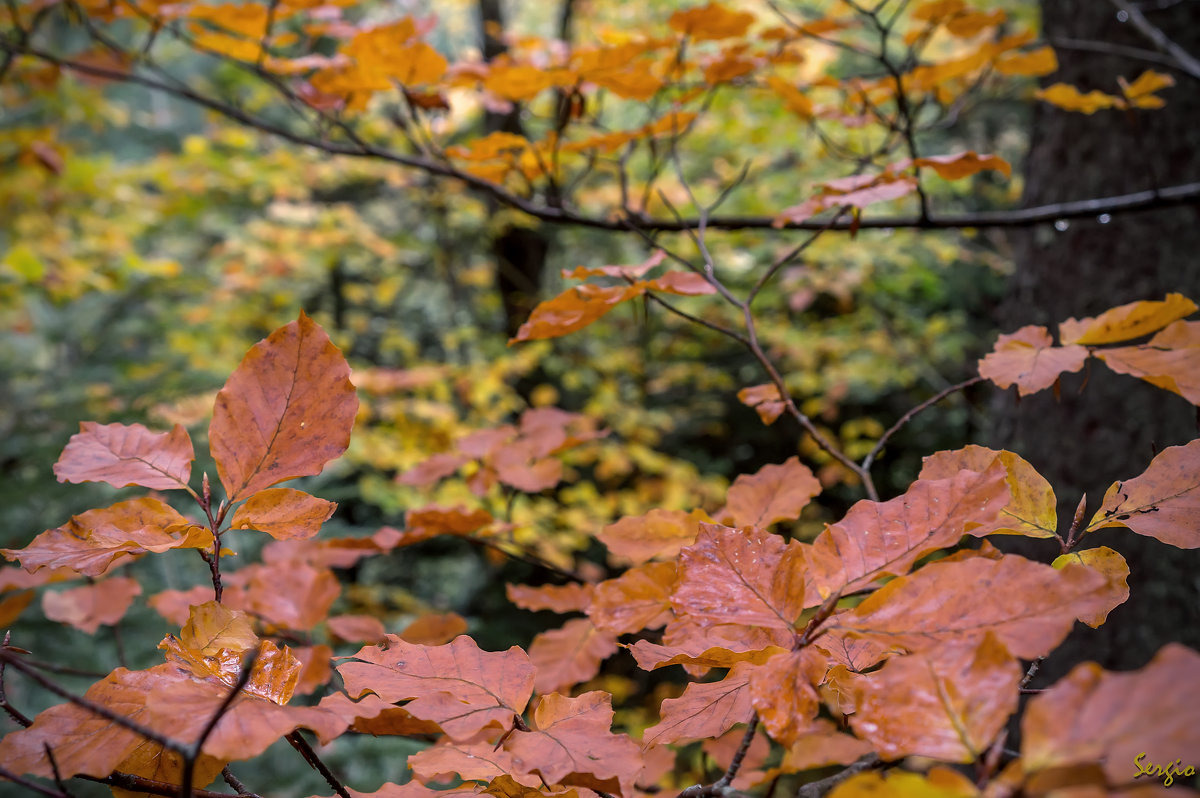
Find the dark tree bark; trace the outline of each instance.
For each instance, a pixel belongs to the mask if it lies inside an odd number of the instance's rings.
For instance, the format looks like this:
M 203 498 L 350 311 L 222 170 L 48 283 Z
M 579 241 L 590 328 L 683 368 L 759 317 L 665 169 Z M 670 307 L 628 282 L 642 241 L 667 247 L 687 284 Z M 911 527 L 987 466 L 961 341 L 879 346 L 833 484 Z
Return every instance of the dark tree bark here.
M 1070 42 L 1108 43 L 1146 50 L 1154 46 L 1130 25 L 1122 23 L 1108 0 L 1043 0 L 1044 35 L 1058 46 L 1061 69 L 1047 80 L 1118 94 L 1117 76 L 1131 80 L 1147 68 L 1172 72 L 1177 85 L 1162 92 L 1167 107 L 1144 112 L 1103 111 L 1091 116 L 1060 111 L 1044 103 L 1035 108 L 1023 201 L 1028 205 L 1160 187 L 1200 179 L 1200 83 L 1180 71 L 1114 54 L 1070 47 Z M 993 434 L 996 443 L 1025 455 L 1052 483 L 1060 502 L 1060 531 L 1066 531 L 1079 498 L 1087 492 L 1089 520 L 1111 482 L 1140 475 L 1157 450 L 1198 437 L 1196 409 L 1179 397 L 1092 362 L 1086 373 L 1063 378 L 1060 400 L 1048 391 L 1015 403 L 1015 388 L 996 399 Z M 1110 307 L 1139 299 L 1158 299 L 1175 290 L 1200 301 L 1200 207 L 1195 205 L 1071 224 L 1063 230 L 1048 226 L 1012 235 L 1018 265 L 999 315 L 999 327 L 1006 332 L 1027 324 L 1055 325 L 1066 318 L 1094 315 Z M 1070 664 L 1091 658 L 1109 668 L 1141 667 L 1165 642 L 1175 639 L 1200 648 L 1200 550 L 1181 551 L 1123 530 L 1107 530 L 1084 539 L 1084 547 L 1105 544 L 1121 552 L 1130 563 L 1132 597 L 1098 630 L 1080 630 L 1045 664 L 1045 681 L 1061 676 Z M 1147 18 L 1192 54 L 1200 53 L 1200 2 L 1185 1 L 1161 10 L 1147 10 Z M 1012 545 L 1043 560 L 1057 552 L 1025 542 Z

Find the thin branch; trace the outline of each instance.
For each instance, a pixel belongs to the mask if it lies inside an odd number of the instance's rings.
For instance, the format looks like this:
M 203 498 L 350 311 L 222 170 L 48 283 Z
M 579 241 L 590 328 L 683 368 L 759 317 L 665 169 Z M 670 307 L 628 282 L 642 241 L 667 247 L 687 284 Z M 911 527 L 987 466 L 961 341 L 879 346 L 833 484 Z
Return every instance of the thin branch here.
M 319 757 L 299 731 L 295 731 L 284 737 L 301 755 L 310 766 L 317 770 L 340 798 L 353 798 L 346 788 Z
M 244 783 L 234 775 L 227 764 L 221 772 L 223 780 L 233 789 L 234 789 L 241 798 L 262 798 L 248 789 Z
M 34 722 L 18 710 L 8 701 L 5 683 L 5 672 L 6 662 L 0 662 L 0 708 L 7 714 L 17 723 L 26 729 Z M 11 631 L 6 631 L 3 642 L 4 647 L 8 647 L 11 639 Z
M 861 467 L 866 470 L 870 469 L 875 459 L 891 437 L 911 420 L 914 416 L 954 393 L 982 381 L 982 377 L 977 376 L 946 388 L 908 411 L 883 434 L 864 459 Z
M 457 180 L 535 218 L 551 223 L 601 230 L 620 231 L 630 229 L 632 220 L 645 231 L 676 232 L 698 229 L 700 219 L 681 217 L 677 219 L 640 216 L 633 220 L 627 217 L 591 216 L 572 209 L 549 207 L 516 195 L 495 184 L 463 172 L 447 164 L 397 152 L 363 142 L 354 145 L 305 136 L 252 115 L 243 110 L 186 87 L 176 87 L 151 78 L 65 59 L 45 51 L 0 40 L 0 51 L 30 55 L 77 73 L 136 84 L 183 98 L 247 126 L 290 142 L 331 154 L 362 158 L 374 158 Z M 907 216 L 882 216 L 829 223 L 815 220 L 781 223 L 778 228 L 811 231 L 824 229 L 847 232 L 868 229 L 912 229 L 1021 228 L 1055 221 L 1093 217 L 1104 213 L 1139 212 L 1200 203 L 1200 181 L 1128 194 L 1051 204 L 1021 209 L 953 214 L 932 214 L 927 218 Z M 740 230 L 777 228 L 775 216 L 725 216 L 706 218 L 706 229 Z
M 853 763 L 838 773 L 823 779 L 805 784 L 798 789 L 795 798 L 820 798 L 839 784 L 857 774 L 878 767 L 882 762 L 878 754 L 871 753 Z
M 1056 49 L 1092 52 L 1152 63 L 1171 68 L 1177 68 L 1178 64 L 1174 60 L 1155 51 L 1121 45 L 1107 42 L 1075 39 L 1064 37 L 1054 37 L 1047 40 Z
M 248 682 L 257 660 L 258 653 L 256 649 L 250 652 L 242 666 L 237 679 L 223 701 L 214 712 L 196 740 L 192 744 L 191 749 L 185 757 L 182 770 L 180 798 L 191 798 L 196 762 L 202 753 L 203 746 L 229 708 Z
M 1200 61 L 1164 34 L 1161 29 L 1149 22 L 1139 9 L 1127 0 L 1110 0 L 1113 6 L 1125 14 L 1128 21 L 1148 40 L 1159 50 L 1169 55 L 1180 69 L 1196 80 L 1200 80 Z
M 54 790 L 17 774 L 0 765 L 0 777 L 27 788 L 34 792 L 53 798 L 72 798 L 66 793 L 58 790 Z
M 190 747 L 134 721 L 123 715 L 83 697 L 74 694 L 51 681 L 23 662 L 10 648 L 0 648 L 0 658 L 50 692 L 97 715 L 115 723 L 171 750 L 187 756 Z
M 725 773 L 713 786 L 718 789 L 722 789 L 730 785 L 740 768 L 754 738 L 758 727 L 759 719 L 756 711 L 751 717 L 742 740 Z

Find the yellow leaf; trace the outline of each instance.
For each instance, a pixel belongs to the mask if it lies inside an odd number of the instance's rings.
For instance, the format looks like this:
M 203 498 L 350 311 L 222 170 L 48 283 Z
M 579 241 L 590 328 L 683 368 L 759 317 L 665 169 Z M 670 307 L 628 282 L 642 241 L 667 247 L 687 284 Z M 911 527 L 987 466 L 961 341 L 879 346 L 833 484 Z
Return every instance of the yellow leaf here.
M 1052 47 L 1045 46 L 1028 52 L 1010 54 L 996 60 L 994 64 L 995 69 L 1002 74 L 1024 76 L 1039 76 L 1051 73 L 1058 69 L 1058 64 L 1055 52 Z
M 1120 98 L 1095 90 L 1084 94 L 1074 87 L 1063 83 L 1057 83 L 1047 88 L 1037 91 L 1035 96 L 1065 110 L 1082 112 L 1090 115 L 1098 110 L 1115 107 L 1120 108 L 1125 107 L 1125 102 Z
M 1059 324 L 1059 337 L 1064 344 L 1094 345 L 1120 342 L 1152 333 L 1196 311 L 1198 306 L 1191 300 L 1178 293 L 1172 293 L 1160 301 L 1138 301 L 1113 308 L 1095 317 L 1081 320 L 1069 319 Z
M 668 25 L 674 30 L 699 41 L 720 39 L 744 35 L 754 20 L 754 16 L 746 12 L 734 12 L 719 3 L 711 2 L 706 5 L 675 12 L 668 21 Z

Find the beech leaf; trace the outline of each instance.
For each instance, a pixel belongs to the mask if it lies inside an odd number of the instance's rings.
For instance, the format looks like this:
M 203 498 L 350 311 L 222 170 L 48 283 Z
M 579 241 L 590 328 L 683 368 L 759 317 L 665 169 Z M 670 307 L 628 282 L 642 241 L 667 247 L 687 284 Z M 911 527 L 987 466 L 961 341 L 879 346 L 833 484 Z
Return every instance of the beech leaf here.
M 971 534 L 979 537 L 991 534 L 1017 534 L 1038 538 L 1055 537 L 1057 527 L 1057 499 L 1049 482 L 1034 469 L 1032 465 L 1015 453 L 1003 450 L 999 451 L 976 445 L 969 445 L 959 450 L 938 452 L 925 458 L 919 479 L 943 479 L 951 477 L 963 469 L 985 472 L 997 459 L 1004 469 L 1011 497 L 996 522 L 971 530 Z
M 639 564 L 657 558 L 671 558 L 678 554 L 681 549 L 695 541 L 703 521 L 710 520 L 702 511 L 686 512 L 656 508 L 641 516 L 628 516 L 604 527 L 597 537 L 606 545 L 611 553 Z
M 103 425 L 93 422 L 81 422 L 79 432 L 72 436 L 53 469 L 60 482 L 105 482 L 117 488 L 136 485 L 155 490 L 185 489 L 190 476 L 191 463 L 194 458 L 192 443 L 185 429 L 177 423 L 170 432 L 156 433 L 139 424 L 126 425 L 117 423 Z
M 1061 568 L 1070 563 L 1075 563 L 1095 570 L 1105 577 L 1108 583 L 1110 599 L 1109 606 L 1101 610 L 1079 616 L 1079 620 L 1095 629 L 1104 623 L 1109 612 L 1127 600 L 1130 594 L 1127 578 L 1130 574 L 1130 569 L 1125 559 L 1117 552 L 1105 546 L 1075 551 L 1061 555 L 1052 562 L 1052 567 Z
M 756 526 L 766 528 L 779 521 L 798 519 L 801 511 L 821 490 L 821 484 L 807 467 L 800 463 L 798 458 L 793 456 L 782 464 L 765 466 L 753 475 L 739 475 L 727 493 L 725 509 L 717 515 L 725 522 L 733 526 Z
M 1099 509 L 1088 525 L 1088 531 L 1107 527 L 1124 526 L 1138 534 L 1149 536 L 1176 547 L 1188 549 L 1200 547 L 1200 440 L 1194 440 L 1185 445 L 1169 447 L 1158 454 L 1140 476 L 1110 486 Z
M 532 611 L 550 610 L 559 613 L 587 611 L 592 600 L 594 585 L 579 583 L 570 583 L 565 585 L 546 585 L 537 587 L 510 584 L 506 585 L 506 594 L 509 600 L 520 608 Z
M 209 433 L 210 447 L 229 501 L 234 502 L 285 480 L 319 474 L 327 462 L 340 456 L 346 450 L 358 405 L 347 362 L 322 329 L 302 312 L 298 321 L 285 325 L 251 348 L 217 395 Z
M 588 618 L 577 618 L 567 621 L 561 628 L 541 632 L 535 636 L 529 647 L 528 654 L 536 670 L 534 686 L 539 693 L 546 694 L 560 689 L 564 690 L 595 677 L 599 671 L 601 662 L 617 651 L 616 635 L 610 632 L 598 630 Z
M 1161 301 L 1148 300 L 1132 302 L 1106 311 L 1098 316 L 1079 320 L 1072 318 L 1059 324 L 1059 339 L 1065 344 L 1098 345 L 1124 341 L 1154 332 L 1196 311 L 1198 306 L 1180 293 L 1171 293 Z
M 1157 333 L 1149 342 L 1136 346 L 1103 349 L 1095 353 L 1112 371 L 1137 377 L 1156 386 L 1180 395 L 1194 405 L 1200 405 L 1200 322 L 1177 321 Z
M 231 529 L 254 529 L 268 534 L 277 540 L 306 539 L 315 536 L 337 508 L 336 504 L 290 488 L 272 488 L 255 492 L 236 510 L 231 521 Z
M 659 722 L 644 731 L 642 746 L 646 748 L 656 745 L 696 740 L 719 736 L 737 724 L 748 722 L 753 712 L 749 684 L 751 665 L 745 662 L 735 663 L 723 679 L 715 682 L 689 684 L 679 698 L 662 700 Z
M 670 597 L 675 584 L 677 566 L 675 562 L 652 562 L 630 569 L 616 579 L 607 580 L 596 586 L 594 594 L 586 611 L 597 628 L 617 634 L 625 634 L 661 627 L 672 617 Z
M 69 625 L 88 634 L 94 634 L 101 625 L 111 626 L 117 624 L 124 616 L 136 596 L 142 593 L 141 585 L 134 579 L 126 577 L 111 577 L 90 585 L 86 585 L 59 592 L 49 591 L 43 594 L 42 606 L 47 619 Z
M 1020 396 L 1030 395 L 1053 385 L 1063 372 L 1079 372 L 1088 356 L 1087 348 L 1077 345 L 1055 347 L 1045 327 L 1031 325 L 1022 328 L 1011 334 L 1001 335 L 992 351 L 979 362 L 979 374 L 1002 388 L 1017 385 Z

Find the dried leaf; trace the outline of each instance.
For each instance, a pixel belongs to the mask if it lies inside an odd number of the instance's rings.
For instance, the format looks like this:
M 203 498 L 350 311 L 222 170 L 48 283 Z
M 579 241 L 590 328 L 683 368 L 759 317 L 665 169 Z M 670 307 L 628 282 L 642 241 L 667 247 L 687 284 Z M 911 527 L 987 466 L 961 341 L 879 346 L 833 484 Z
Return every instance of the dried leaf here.
M 1194 405 L 1200 405 L 1200 322 L 1177 321 L 1162 330 L 1145 344 L 1100 350 L 1095 353 L 1115 372 L 1135 376 L 1161 388 L 1179 394 Z
M 559 690 L 565 690 L 595 677 L 599 672 L 601 662 L 616 652 L 618 648 L 615 634 L 599 630 L 586 617 L 568 620 L 561 628 L 538 633 L 529 647 L 529 657 L 536 669 L 534 687 L 539 693 L 544 694 Z
M 686 512 L 658 508 L 640 516 L 628 516 L 604 527 L 597 537 L 606 545 L 612 554 L 640 564 L 656 558 L 674 558 L 682 548 L 694 542 L 699 532 L 700 524 L 711 519 L 701 511 Z
M 1141 535 L 1146 535 L 1180 548 L 1200 548 L 1200 440 L 1195 440 L 1185 445 L 1169 447 L 1156 456 L 1142 475 L 1129 480 L 1114 483 L 1106 493 L 1101 506 L 1087 527 L 1088 531 L 1107 527 L 1124 526 Z
M 275 488 L 256 491 L 236 510 L 231 521 L 231 529 L 254 529 L 268 534 L 277 540 L 306 539 L 315 536 L 337 508 L 336 504 L 290 488 Z
M 209 436 L 212 453 L 230 503 L 290 478 L 319 474 L 326 463 L 346 451 L 358 404 L 345 359 L 321 328 L 302 312 L 298 321 L 283 326 L 251 349 L 217 395 Z
M 728 491 L 725 508 L 717 514 L 722 521 L 733 526 L 755 526 L 765 528 L 779 521 L 798 519 L 803 508 L 821 491 L 821 485 L 808 467 L 800 463 L 794 455 L 782 464 L 764 466 L 754 475 L 739 475 Z
M 748 722 L 753 713 L 749 684 L 751 665 L 745 661 L 734 664 L 725 677 L 718 682 L 689 684 L 679 698 L 663 700 L 660 710 L 660 721 L 644 731 L 642 746 L 646 748 L 657 745 L 704 739 L 721 735 L 737 724 Z
M 1011 177 L 1011 167 L 1008 162 L 996 155 L 980 155 L 971 150 L 960 153 L 937 156 L 927 156 L 918 158 L 913 162 L 916 166 L 932 168 L 942 179 L 955 180 L 970 176 L 987 169 L 998 171 L 1007 177 Z
M 604 581 L 597 586 L 586 611 L 597 628 L 616 634 L 625 634 L 661 627 L 672 617 L 670 598 L 676 579 L 676 562 L 651 562 L 628 570 L 618 578 Z
M 998 451 L 975 445 L 970 445 L 959 450 L 938 452 L 925 458 L 919 479 L 943 479 L 951 477 L 963 469 L 984 472 L 998 459 L 1006 472 L 1011 499 L 1001 512 L 997 523 L 985 525 L 970 532 L 977 537 L 992 534 L 1017 534 L 1038 538 L 1054 537 L 1057 529 L 1057 502 L 1052 486 L 1029 463 L 1014 453 L 1004 450 Z
M 820 706 L 820 701 L 814 686 L 823 682 L 828 662 L 810 646 L 800 650 L 777 654 L 765 663 L 750 669 L 749 685 L 752 704 L 768 734 L 783 746 L 791 745 L 811 728 Z
M 1022 328 L 1014 333 L 1000 336 L 992 352 L 979 361 L 979 374 L 1004 389 L 1014 384 L 1018 386 L 1020 396 L 1030 395 L 1053 385 L 1063 372 L 1079 372 L 1088 355 L 1087 349 L 1079 345 L 1055 347 L 1045 327 L 1031 325 Z
M 94 634 L 101 625 L 111 626 L 119 623 L 133 602 L 134 598 L 142 593 L 141 585 L 134 579 L 125 577 L 115 577 L 60 592 L 45 592 L 42 598 L 42 606 L 47 619 L 69 625 L 88 634 Z
M 1052 563 L 1053 567 L 1060 568 L 1069 563 L 1074 563 L 1091 568 L 1103 575 L 1107 581 L 1111 598 L 1108 608 L 1081 616 L 1079 620 L 1095 629 L 1104 623 L 1109 612 L 1127 600 L 1130 593 L 1127 581 L 1130 571 L 1128 564 L 1119 553 L 1105 546 L 1101 546 L 1060 555 Z
M 140 424 L 126 425 L 117 423 L 105 425 L 84 421 L 80 426 L 80 432 L 73 435 L 54 466 L 54 472 L 60 482 L 105 482 L 117 488 L 136 485 L 155 490 L 185 489 L 190 476 L 191 463 L 194 458 L 192 443 L 185 429 L 178 424 L 169 432 L 155 433 Z
M 330 632 L 343 641 L 352 642 L 364 642 L 370 644 L 378 643 L 384 640 L 386 636 L 386 630 L 382 622 L 374 616 L 360 615 L 343 615 L 333 616 L 327 619 L 327 624 Z
M 743 36 L 754 21 L 754 16 L 748 12 L 734 11 L 716 2 L 710 2 L 705 5 L 677 11 L 668 19 L 668 24 L 673 30 L 699 41 L 713 40 Z
M 643 291 L 633 286 L 603 286 L 586 284 L 569 288 L 554 298 L 539 303 L 534 309 L 529 318 L 519 329 L 517 335 L 510 340 L 509 344 L 524 341 L 560 337 L 588 326 L 622 302 L 639 295 Z
M 1059 334 L 1063 344 L 1096 345 L 1120 342 L 1152 333 L 1196 311 L 1198 306 L 1180 293 L 1171 293 L 1162 301 L 1137 301 L 1108 310 L 1096 317 L 1079 320 L 1072 318 L 1059 324 Z
M 506 585 L 506 594 L 509 600 L 520 608 L 532 611 L 548 610 L 559 613 L 587 611 L 592 599 L 594 586 L 590 584 L 570 583 L 565 585 L 545 585 L 538 587 L 510 584 Z

